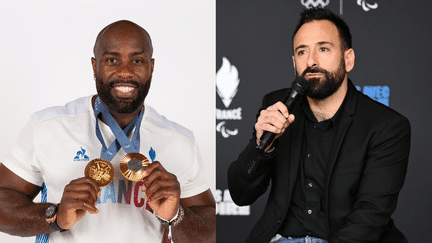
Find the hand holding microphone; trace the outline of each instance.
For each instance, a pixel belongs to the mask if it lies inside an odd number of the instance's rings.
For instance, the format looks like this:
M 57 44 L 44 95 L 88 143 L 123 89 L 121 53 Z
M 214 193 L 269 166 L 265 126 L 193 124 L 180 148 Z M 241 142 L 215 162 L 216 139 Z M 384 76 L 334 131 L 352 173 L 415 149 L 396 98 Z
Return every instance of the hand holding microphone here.
M 294 121 L 294 116 L 287 113 L 292 110 L 297 102 L 305 93 L 309 86 L 309 84 L 303 77 L 299 77 L 294 80 L 291 86 L 291 88 L 288 92 L 283 105 L 280 101 L 269 107 L 265 110 L 261 111 L 260 115 L 256 124 L 255 128 L 257 132 L 257 137 L 259 141 L 257 148 L 261 150 L 265 149 L 272 144 L 273 140 L 283 134 L 284 130 L 288 127 L 288 125 Z M 261 132 L 263 134 L 260 136 Z

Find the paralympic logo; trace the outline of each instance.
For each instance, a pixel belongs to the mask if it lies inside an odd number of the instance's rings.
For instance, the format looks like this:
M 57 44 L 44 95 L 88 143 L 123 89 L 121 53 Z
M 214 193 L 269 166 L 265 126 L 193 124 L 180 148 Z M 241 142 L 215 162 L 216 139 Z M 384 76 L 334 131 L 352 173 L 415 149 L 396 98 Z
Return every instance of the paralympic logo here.
M 216 76 L 216 90 L 224 105 L 227 108 L 229 107 L 238 90 L 238 86 L 240 81 L 238 75 L 238 71 L 236 67 L 230 63 L 226 57 L 222 57 L 222 64 L 221 68 L 217 71 Z M 240 107 L 234 109 L 216 109 L 216 119 L 221 120 L 216 127 L 216 131 L 221 133 L 224 138 L 237 135 L 238 133 L 238 129 L 230 130 L 226 127 L 226 120 L 242 120 L 242 108 Z

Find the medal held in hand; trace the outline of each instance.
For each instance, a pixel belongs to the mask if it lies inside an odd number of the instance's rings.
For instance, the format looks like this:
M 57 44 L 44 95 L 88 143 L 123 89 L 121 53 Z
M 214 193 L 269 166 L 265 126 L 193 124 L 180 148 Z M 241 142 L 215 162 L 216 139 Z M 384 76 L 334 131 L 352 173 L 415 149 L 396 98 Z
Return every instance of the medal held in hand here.
M 86 167 L 84 172 L 85 176 L 86 177 L 94 181 L 100 189 L 101 188 L 107 186 L 114 180 L 115 174 L 115 169 L 113 165 L 107 160 L 99 158 L 93 160 L 88 163 Z
M 126 155 L 125 155 L 121 161 L 120 164 L 120 171 L 123 176 L 127 179 L 131 181 L 138 181 L 143 179 L 144 178 L 142 174 L 142 173 L 145 169 L 150 163 L 148 159 L 143 155 L 139 153 L 130 153 Z

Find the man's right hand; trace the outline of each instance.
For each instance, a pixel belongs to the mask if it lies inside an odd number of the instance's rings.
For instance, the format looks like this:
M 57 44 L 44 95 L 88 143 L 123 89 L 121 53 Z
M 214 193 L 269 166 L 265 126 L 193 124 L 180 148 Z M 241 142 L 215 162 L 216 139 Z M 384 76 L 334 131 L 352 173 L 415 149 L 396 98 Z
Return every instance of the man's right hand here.
M 269 146 L 264 150 L 267 151 L 272 147 L 273 141 L 282 135 L 285 131 L 288 126 L 293 122 L 295 118 L 293 114 L 289 114 L 287 107 L 283 103 L 279 101 L 266 109 L 261 111 L 259 116 L 255 125 L 256 134 L 257 138 L 256 143 L 259 144 L 262 135 L 264 131 L 268 131 L 276 134 L 275 138 Z
M 97 204 L 97 199 L 100 195 L 99 188 L 93 181 L 88 178 L 83 177 L 72 181 L 65 187 L 63 195 L 58 209 L 57 222 L 60 228 L 65 229 L 69 229 L 73 227 L 77 222 L 85 216 L 86 212 L 88 212 L 91 214 L 96 214 L 100 211 L 96 208 Z

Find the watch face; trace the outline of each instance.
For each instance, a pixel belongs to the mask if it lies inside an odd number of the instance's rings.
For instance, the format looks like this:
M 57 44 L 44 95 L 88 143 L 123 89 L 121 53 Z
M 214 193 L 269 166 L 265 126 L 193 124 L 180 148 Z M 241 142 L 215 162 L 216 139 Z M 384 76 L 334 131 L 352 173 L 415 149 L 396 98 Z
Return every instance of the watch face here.
M 57 207 L 55 205 L 51 205 L 46 209 L 45 214 L 46 218 L 48 218 L 48 219 L 53 217 L 55 214 L 57 210 Z

